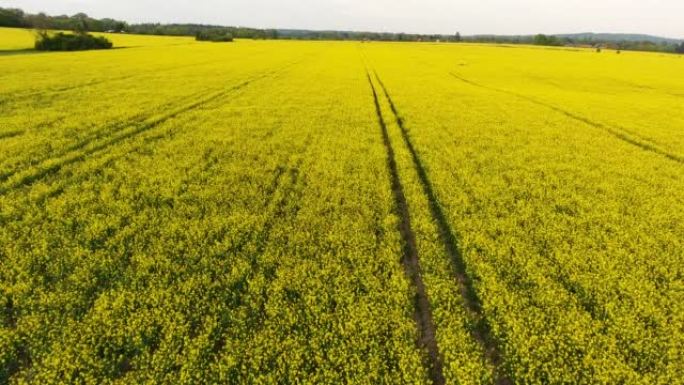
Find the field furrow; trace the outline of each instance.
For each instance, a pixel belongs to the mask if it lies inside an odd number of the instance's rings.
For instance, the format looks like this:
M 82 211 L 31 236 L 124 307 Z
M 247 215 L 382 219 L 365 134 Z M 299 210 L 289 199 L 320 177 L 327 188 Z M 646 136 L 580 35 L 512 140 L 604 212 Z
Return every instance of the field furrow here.
M 107 130 L 106 135 L 101 135 L 78 143 L 58 153 L 56 158 L 45 160 L 30 168 L 15 172 L 8 172 L 0 177 L 0 181 L 8 180 L 0 188 L 0 194 L 5 194 L 9 191 L 31 185 L 37 181 L 58 172 L 64 167 L 83 161 L 93 155 L 108 151 L 110 147 L 119 145 L 123 142 L 155 128 L 162 124 L 179 116 L 200 108 L 204 108 L 209 104 L 220 103 L 225 99 L 256 81 L 262 80 L 271 74 L 258 75 L 239 83 L 201 97 L 195 98 L 195 100 L 170 109 L 161 115 L 155 115 L 132 125 L 123 124 L 119 125 L 120 129 Z
M 457 239 L 494 339 L 500 344 L 503 371 L 516 383 L 537 382 L 541 378 L 583 383 L 611 383 L 617 378 L 636 383 L 666 383 L 677 375 L 677 353 L 669 350 L 675 342 L 664 335 L 676 336 L 675 325 L 680 324 L 675 281 L 681 270 L 678 235 L 684 230 L 671 219 L 678 215 L 666 208 L 683 203 L 674 186 L 682 183 L 680 164 L 607 135 L 597 136 L 593 127 L 524 100 L 466 85 L 456 88 L 445 82 L 443 67 L 425 67 L 386 46 L 366 50 L 391 93 L 394 105 L 433 186 L 434 192 Z M 652 354 L 656 350 L 673 352 L 661 356 Z M 648 291 L 649 299 L 638 295 Z
M 416 239 L 411 224 L 409 209 L 397 168 L 393 146 L 390 140 L 386 125 L 378 99 L 378 93 L 372 81 L 370 72 L 366 71 L 368 81 L 371 88 L 379 124 L 382 131 L 383 141 L 387 151 L 387 164 L 390 174 L 392 191 L 394 196 L 395 206 L 400 219 L 399 228 L 402 237 L 403 247 L 402 263 L 406 274 L 416 291 L 416 297 L 415 301 L 416 311 L 415 318 L 417 323 L 419 335 L 418 341 L 420 346 L 426 349 L 428 358 L 427 363 L 433 384 L 445 384 L 442 359 L 436 339 L 436 332 L 429 300 L 421 273 L 420 260 L 416 244 Z
M 601 129 L 619 139 L 636 146 L 646 151 L 649 151 L 665 157 L 676 162 L 684 163 L 684 156 L 676 153 L 669 152 L 650 140 L 639 136 L 635 133 L 623 128 L 611 127 L 576 114 L 560 107 L 552 105 L 546 102 L 518 93 L 506 90 L 496 88 L 476 83 L 452 72 L 451 76 L 461 81 L 470 85 L 514 96 L 560 113 L 572 119 L 590 126 Z
M 482 347 L 490 364 L 494 366 L 495 376 L 494 383 L 499 384 L 511 384 L 510 380 L 499 368 L 502 362 L 501 353 L 490 332 L 491 327 L 482 312 L 482 303 L 467 272 L 468 269 L 463 258 L 456 239 L 440 204 L 435 194 L 433 186 L 419 157 L 397 109 L 386 87 L 376 72 L 376 78 L 386 98 L 397 126 L 400 130 L 403 142 L 411 156 L 412 163 L 418 176 L 424 195 L 428 202 L 433 221 L 437 226 L 439 235 L 447 258 L 452 262 L 455 278 L 466 308 L 475 326 L 472 330 L 472 336 Z

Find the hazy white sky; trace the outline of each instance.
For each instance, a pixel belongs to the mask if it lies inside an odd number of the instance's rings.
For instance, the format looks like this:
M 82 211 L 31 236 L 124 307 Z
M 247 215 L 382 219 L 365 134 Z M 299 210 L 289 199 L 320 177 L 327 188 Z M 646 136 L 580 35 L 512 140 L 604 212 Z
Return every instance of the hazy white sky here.
M 296 0 L 0 0 L 0 7 L 14 6 L 32 12 L 44 11 L 49 14 L 71 14 L 81 11 L 95 17 L 111 17 L 132 22 L 190 22 L 259 27 L 352 30 L 430 33 L 445 33 L 480 34 L 485 33 L 512 34 L 590 32 L 617 32 L 646 33 L 684 39 L 684 0 Z

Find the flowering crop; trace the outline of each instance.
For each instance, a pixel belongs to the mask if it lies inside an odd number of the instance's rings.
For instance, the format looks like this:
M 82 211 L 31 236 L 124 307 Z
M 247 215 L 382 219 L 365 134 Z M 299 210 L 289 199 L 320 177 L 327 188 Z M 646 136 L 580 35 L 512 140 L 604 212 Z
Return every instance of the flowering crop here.
M 192 39 L 113 35 L 114 44 L 128 48 L 99 52 L 0 55 L 0 307 L 0 384 L 197 384 L 414 384 L 677 383 L 683 377 L 684 161 L 682 61 L 675 56 L 448 44 L 261 41 L 238 40 L 230 45 L 203 44 Z M 23 48 L 17 30 L 0 29 L 0 50 Z

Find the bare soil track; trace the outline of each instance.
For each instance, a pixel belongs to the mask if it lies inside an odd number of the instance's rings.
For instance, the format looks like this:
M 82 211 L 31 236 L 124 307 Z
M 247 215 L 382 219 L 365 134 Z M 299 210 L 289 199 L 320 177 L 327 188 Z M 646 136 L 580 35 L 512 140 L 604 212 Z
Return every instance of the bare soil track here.
M 406 274 L 416 290 L 415 305 L 415 318 L 418 325 L 419 335 L 419 345 L 427 350 L 429 360 L 427 364 L 432 382 L 436 385 L 441 385 L 445 384 L 442 359 L 437 345 L 435 327 L 425 286 L 422 279 L 419 258 L 414 231 L 411 225 L 409 209 L 396 163 L 394 151 L 382 113 L 376 89 L 369 73 L 366 74 L 372 91 L 379 124 L 382 130 L 383 141 L 386 148 L 388 166 L 390 173 L 391 185 L 396 207 L 400 221 L 399 228 L 404 245 L 402 263 Z
M 483 313 L 481 300 L 478 296 L 471 279 L 468 275 L 466 265 L 459 247 L 458 241 L 450 227 L 448 220 L 440 204 L 426 170 L 411 140 L 407 129 L 387 88 L 378 75 L 374 74 L 389 104 L 397 124 L 400 129 L 405 144 L 410 154 L 421 183 L 423 191 L 429 203 L 431 214 L 438 227 L 439 234 L 447 254 L 452 262 L 456 279 L 470 317 L 476 326 L 472 332 L 472 336 L 483 348 L 489 361 L 495 368 L 495 380 L 497 384 L 505 385 L 513 383 L 502 371 L 502 355 L 490 331 L 491 327 Z

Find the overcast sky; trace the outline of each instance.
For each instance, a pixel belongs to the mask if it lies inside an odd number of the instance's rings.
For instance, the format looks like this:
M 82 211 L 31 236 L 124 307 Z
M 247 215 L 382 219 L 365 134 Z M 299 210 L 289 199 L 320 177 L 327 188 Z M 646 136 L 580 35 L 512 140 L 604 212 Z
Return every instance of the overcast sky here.
M 0 0 L 0 7 L 19 7 L 30 12 L 44 11 L 49 14 L 70 14 L 84 12 L 94 17 L 110 17 L 131 22 L 187 22 L 258 27 L 430 33 L 497 34 L 565 33 L 578 32 L 619 32 L 644 33 L 684 39 L 684 0 L 295 0 Z

